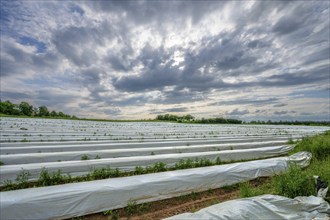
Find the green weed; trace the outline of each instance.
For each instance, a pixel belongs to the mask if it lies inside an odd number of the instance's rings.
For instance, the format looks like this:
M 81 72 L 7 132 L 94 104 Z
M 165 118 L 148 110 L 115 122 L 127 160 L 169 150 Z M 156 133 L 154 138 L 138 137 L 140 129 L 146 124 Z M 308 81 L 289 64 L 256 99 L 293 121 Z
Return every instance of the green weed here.
M 275 194 L 293 198 L 297 196 L 304 196 L 315 195 L 315 184 L 313 176 L 317 175 L 330 184 L 330 174 L 329 170 L 330 164 L 330 130 L 322 134 L 311 137 L 307 137 L 298 142 L 294 151 L 294 152 L 303 151 L 307 151 L 312 152 L 313 156 L 311 163 L 307 168 L 303 169 L 292 163 L 287 171 L 287 172 L 273 176 L 271 180 L 257 187 L 252 186 L 248 183 L 244 183 L 240 185 L 240 193 L 241 197 L 248 197 L 263 194 Z
M 293 152 L 306 151 L 311 152 L 313 156 L 313 160 L 320 160 L 324 159 L 330 155 L 330 131 L 328 131 L 323 134 L 318 135 L 311 137 L 306 137 L 302 139 L 302 140 L 298 142 Z
M 88 160 L 91 159 L 87 156 L 89 155 L 84 154 L 83 156 L 82 154 L 81 160 Z
M 24 188 L 28 187 L 28 180 L 30 175 L 29 171 L 25 170 L 22 170 L 17 176 L 15 180 L 16 180 L 16 181 L 20 187 L 20 188 Z
M 118 211 L 114 210 L 108 210 L 106 211 L 105 212 L 104 210 L 103 215 L 108 216 L 108 219 L 115 220 L 119 219 L 119 215 Z
M 131 216 L 135 213 L 136 213 L 138 209 L 137 210 L 137 205 L 135 201 L 130 201 L 132 202 L 129 202 L 125 208 L 125 213 L 126 211 L 127 216 Z
M 272 184 L 274 187 L 276 192 L 280 195 L 282 195 L 288 197 L 293 198 L 297 196 L 305 196 L 313 194 L 314 190 L 314 181 L 312 176 L 308 176 L 306 172 L 302 172 L 302 170 L 299 166 L 292 164 L 289 168 L 289 170 L 281 175 L 277 175 L 273 177 Z

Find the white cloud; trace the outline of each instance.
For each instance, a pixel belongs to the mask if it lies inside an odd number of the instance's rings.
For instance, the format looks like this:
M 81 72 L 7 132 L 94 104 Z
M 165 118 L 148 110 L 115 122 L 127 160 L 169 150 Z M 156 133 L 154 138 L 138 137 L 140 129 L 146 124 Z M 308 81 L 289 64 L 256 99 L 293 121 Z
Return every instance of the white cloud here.
M 160 2 L 127 2 L 87 1 L 83 2 L 69 1 L 48 1 L 44 2 L 34 1 L 7 2 L 1 2 L 1 8 L 6 12 L 1 21 L 1 99 L 26 100 L 39 105 L 43 102 L 38 91 L 47 91 L 47 95 L 53 99 L 46 103 L 53 107 L 65 108 L 66 112 L 83 116 L 129 118 L 153 117 L 157 112 L 176 111 L 193 114 L 199 117 L 210 117 L 218 114 L 245 117 L 258 117 L 262 114 L 270 119 L 285 115 L 296 117 L 303 113 L 310 118 L 316 106 L 320 109 L 313 114 L 322 115 L 326 110 L 329 97 L 323 92 L 329 85 L 329 2 L 266 2 L 211 2 L 181 1 L 168 3 Z M 272 101 L 261 106 L 262 100 L 273 100 L 278 99 L 276 110 Z M 299 91 L 302 95 L 307 92 L 317 94 L 312 97 L 296 96 Z M 41 54 L 37 44 L 46 45 Z M 22 43 L 22 37 L 27 37 L 26 44 Z M 213 103 L 228 103 L 218 106 Z M 65 93 L 70 98 L 64 99 Z M 235 100 L 242 100 L 234 105 Z

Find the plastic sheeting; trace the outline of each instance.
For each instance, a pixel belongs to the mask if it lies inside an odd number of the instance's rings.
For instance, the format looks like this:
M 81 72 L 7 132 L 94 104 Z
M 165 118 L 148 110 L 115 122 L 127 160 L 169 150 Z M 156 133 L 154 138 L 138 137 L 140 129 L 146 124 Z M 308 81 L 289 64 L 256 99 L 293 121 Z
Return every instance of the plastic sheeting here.
M 144 175 L 85 182 L 38 188 L 25 189 L 0 193 L 1 205 L 0 215 L 1 219 L 42 219 L 67 218 L 78 216 L 124 207 L 131 201 L 135 201 L 137 204 L 146 202 L 155 201 L 187 194 L 193 191 L 197 192 L 220 187 L 246 181 L 260 177 L 273 175 L 285 171 L 288 167 L 290 162 L 297 162 L 298 165 L 304 166 L 308 164 L 311 158 L 311 153 L 305 152 L 300 152 L 289 157 L 284 157 L 215 166 L 182 170 L 165 172 Z
M 26 145 L 16 145 L 12 144 L 9 146 L 5 146 L 4 147 L 2 143 L 0 147 L 0 152 L 2 155 L 9 154 L 32 153 L 49 152 L 53 152 L 84 151 L 93 149 L 94 150 L 100 150 L 119 149 L 132 148 L 161 147 L 195 145 L 220 144 L 227 144 L 234 145 L 239 143 L 252 144 L 255 142 L 266 141 L 280 141 L 278 140 L 286 141 L 289 139 L 285 137 L 278 137 L 274 138 L 270 137 L 265 139 L 266 138 L 259 138 L 255 137 L 253 138 L 228 138 L 206 139 L 196 140 L 192 139 L 188 140 L 162 141 L 144 142 L 144 141 L 137 143 L 138 142 L 132 143 L 111 143 L 107 142 L 103 143 L 91 143 L 87 142 L 78 144 L 66 144 L 66 142 L 59 143 L 54 146 L 51 142 L 45 143 L 42 145 L 34 145 L 30 146 L 28 142 Z
M 20 154 L 0 155 L 2 162 L 6 165 L 18 164 L 50 162 L 64 161 L 81 160 L 82 155 L 86 155 L 90 158 L 95 158 L 98 156 L 104 158 L 126 157 L 131 156 L 144 156 L 154 154 L 184 153 L 193 152 L 218 151 L 222 150 L 255 148 L 266 147 L 284 145 L 288 141 L 265 141 L 263 142 L 242 143 L 228 144 L 210 144 L 186 146 L 162 147 L 152 147 L 130 148 L 116 149 L 102 150 L 98 150 L 74 151 L 62 152 L 40 153 L 24 153 Z
M 247 139 L 251 137 L 269 139 L 273 137 L 287 139 L 291 138 L 295 139 L 329 130 L 325 127 L 311 126 L 264 125 L 252 125 L 204 124 L 197 124 L 154 122 L 98 122 L 92 121 L 48 119 L 22 118 L 4 118 L 0 117 L 0 142 L 3 147 L 24 146 L 33 146 L 37 145 L 42 146 L 46 142 L 68 142 L 68 144 L 79 142 L 97 142 L 103 140 L 103 142 L 117 142 L 121 140 L 134 142 L 139 141 L 145 142 L 165 140 L 202 139 L 208 140 L 217 139 L 225 139 L 229 138 L 236 139 L 242 138 Z M 36 153 L 40 150 L 28 151 Z
M 31 135 L 36 134 L 43 134 L 38 138 L 47 141 L 47 137 L 44 136 L 60 134 L 72 134 L 72 137 L 79 136 L 79 134 L 85 134 L 85 138 L 89 133 L 89 137 L 94 138 L 110 134 L 109 138 L 111 139 L 111 136 L 123 135 L 126 137 L 140 135 L 153 135 L 155 138 L 164 136 L 165 134 L 166 138 L 184 135 L 196 136 L 201 135 L 218 135 L 222 136 L 226 135 L 237 136 L 244 134 L 252 135 L 256 134 L 261 135 L 279 135 L 283 134 L 288 136 L 289 138 L 291 134 L 298 134 L 302 136 L 309 134 L 318 133 L 327 130 L 327 127 L 307 126 L 267 125 L 254 125 L 202 124 L 195 124 L 155 122 L 100 122 L 92 121 L 48 119 L 22 118 L 6 118 L 0 117 L 1 126 L 0 131 L 6 135 L 14 133 L 18 136 L 26 134 L 29 136 L 27 137 L 21 136 L 22 139 L 27 138 Z M 0 135 L 0 141 L 7 138 Z M 20 129 L 25 128 L 24 131 Z
M 167 154 L 142 156 L 138 156 L 104 159 L 88 160 L 57 162 L 41 163 L 23 164 L 0 166 L 0 173 L 1 181 L 8 180 L 15 180 L 17 176 L 23 169 L 29 172 L 29 179 L 37 179 L 42 169 L 45 168 L 50 172 L 55 172 L 60 169 L 64 173 L 69 174 L 73 176 L 77 176 L 85 174 L 89 172 L 93 169 L 106 167 L 109 166 L 112 168 L 118 168 L 121 170 L 129 171 L 134 170 L 136 166 L 143 166 L 143 167 L 155 164 L 157 162 L 162 162 L 171 166 L 183 159 L 193 159 L 197 158 L 202 159 L 208 159 L 214 162 L 218 156 L 222 161 L 226 161 L 261 158 L 278 156 L 286 154 L 294 148 L 294 146 L 283 145 L 285 146 L 266 147 L 238 150 L 216 151 L 191 153 Z
M 233 200 L 217 204 L 200 210 L 194 213 L 185 213 L 168 218 L 165 220 L 189 220 L 212 219 L 233 219 L 237 220 L 244 219 L 262 220 L 267 219 L 294 219 L 298 220 L 305 219 L 329 219 L 330 211 L 330 205 L 326 201 L 319 197 L 312 196 L 306 197 L 297 197 L 293 199 L 275 195 L 262 195 L 262 196 Z

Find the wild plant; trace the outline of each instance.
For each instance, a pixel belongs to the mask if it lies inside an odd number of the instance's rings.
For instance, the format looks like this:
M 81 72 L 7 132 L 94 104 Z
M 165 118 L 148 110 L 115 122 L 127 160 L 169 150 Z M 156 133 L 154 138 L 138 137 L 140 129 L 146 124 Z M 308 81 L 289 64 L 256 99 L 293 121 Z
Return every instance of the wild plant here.
M 125 208 L 125 209 L 127 216 L 132 216 L 137 210 L 137 205 L 135 201 L 130 201 Z
M 89 155 L 84 154 L 83 156 L 82 154 L 81 160 L 88 160 L 91 159 L 87 156 Z

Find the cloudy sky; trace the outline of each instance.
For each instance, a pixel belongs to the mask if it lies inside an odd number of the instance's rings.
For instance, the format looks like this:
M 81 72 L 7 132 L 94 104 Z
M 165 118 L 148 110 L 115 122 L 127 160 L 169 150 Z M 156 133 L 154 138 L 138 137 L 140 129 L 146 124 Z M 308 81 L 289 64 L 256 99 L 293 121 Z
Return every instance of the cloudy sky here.
M 152 118 L 159 114 L 191 114 L 197 117 L 226 117 L 230 118 L 272 120 L 329 120 L 329 94 L 330 90 L 329 55 L 329 25 L 330 21 L 329 1 L 154 1 L 32 1 L 1 1 L 1 100 L 10 100 L 16 103 L 27 101 L 35 106 L 46 105 L 52 110 L 61 111 L 83 117 L 132 119 L 141 118 Z

